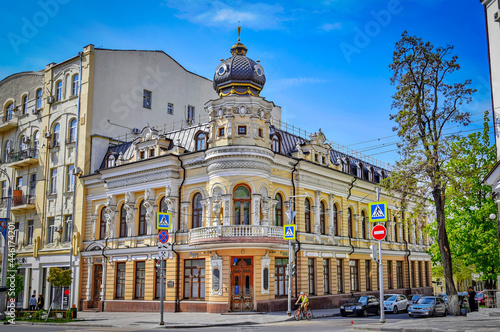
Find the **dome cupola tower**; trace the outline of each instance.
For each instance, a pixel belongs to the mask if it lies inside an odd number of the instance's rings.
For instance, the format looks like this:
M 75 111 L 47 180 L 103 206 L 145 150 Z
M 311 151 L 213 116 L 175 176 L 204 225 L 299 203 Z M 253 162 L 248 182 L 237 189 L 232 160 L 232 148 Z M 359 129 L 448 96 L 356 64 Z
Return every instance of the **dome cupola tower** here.
M 240 27 L 238 27 L 238 42 L 231 47 L 231 57 L 225 60 L 218 66 L 214 75 L 214 88 L 220 97 L 231 95 L 244 95 L 259 96 L 261 91 L 265 85 L 266 79 L 263 67 L 258 63 L 246 56 L 248 50 L 243 43 L 240 42 Z

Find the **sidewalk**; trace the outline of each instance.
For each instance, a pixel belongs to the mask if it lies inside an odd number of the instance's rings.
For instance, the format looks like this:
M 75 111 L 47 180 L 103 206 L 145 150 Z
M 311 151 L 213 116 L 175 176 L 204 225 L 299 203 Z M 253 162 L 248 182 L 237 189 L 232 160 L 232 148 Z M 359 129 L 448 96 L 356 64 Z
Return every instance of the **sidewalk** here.
M 160 328 L 185 328 L 208 327 L 262 324 L 266 324 L 283 322 L 289 320 L 294 320 L 293 316 L 288 316 L 285 310 L 280 312 L 260 313 L 251 312 L 249 313 L 226 313 L 222 314 L 206 313 L 181 312 L 175 313 L 169 312 L 164 313 L 164 326 L 159 325 L 160 317 L 160 313 L 142 312 L 78 312 L 78 321 L 70 323 L 65 323 L 64 326 L 112 327 L 127 328 L 141 327 L 145 329 Z M 338 308 L 334 309 L 323 309 L 313 310 L 314 317 L 317 318 L 339 316 L 340 312 Z M 33 324 L 33 323 L 17 321 L 16 324 Z M 48 325 L 50 323 L 34 323 Z

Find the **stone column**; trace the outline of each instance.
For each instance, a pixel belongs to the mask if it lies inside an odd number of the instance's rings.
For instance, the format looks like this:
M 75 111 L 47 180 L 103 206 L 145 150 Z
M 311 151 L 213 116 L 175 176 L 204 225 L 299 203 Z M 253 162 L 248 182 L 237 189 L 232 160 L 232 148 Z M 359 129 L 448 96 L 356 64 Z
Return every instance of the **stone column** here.
M 328 232 L 328 234 L 333 237 L 335 233 L 334 216 L 334 208 L 333 210 L 334 204 L 334 195 L 332 194 L 329 195 L 328 206 L 328 211 L 327 209 L 329 225 Z
M 262 213 L 260 213 L 261 197 L 259 194 L 254 194 L 252 195 L 253 199 L 253 214 L 254 218 L 251 219 L 253 219 L 252 224 L 257 225 L 264 225 L 265 219 L 264 215 L 261 221 L 260 214 Z
M 96 239 L 96 224 L 98 216 L 97 214 L 93 214 L 90 216 L 92 228 L 91 239 L 93 241 L 97 240 Z
M 92 290 L 92 286 L 93 280 L 92 276 L 93 268 L 93 259 L 94 258 L 91 257 L 87 258 L 88 272 L 88 276 L 86 288 L 86 293 L 87 301 L 93 300 L 92 299 L 92 293 L 91 295 Z
M 182 202 L 181 205 L 182 212 L 182 216 L 181 221 L 182 219 L 182 223 L 180 226 L 180 231 L 184 232 L 188 232 L 189 228 L 188 226 L 189 220 L 189 210 L 190 202 Z M 173 228 L 174 230 L 176 224 L 175 222 L 172 223 Z
M 313 206 L 314 214 L 314 219 L 313 232 L 317 235 L 321 234 L 320 233 L 320 196 L 321 192 L 317 190 L 318 191 L 315 191 L 314 203 L 315 205 Z
M 210 214 L 206 211 L 209 210 L 209 198 L 205 199 L 200 201 L 202 208 L 202 214 L 203 218 L 202 223 L 202 227 L 206 227 L 210 226 L 208 217 L 206 217 Z
M 231 203 L 231 195 L 229 194 L 222 196 L 224 202 L 224 206 L 223 210 L 224 218 L 223 216 L 224 221 L 223 224 L 226 225 L 231 225 L 231 207 L 230 201 Z

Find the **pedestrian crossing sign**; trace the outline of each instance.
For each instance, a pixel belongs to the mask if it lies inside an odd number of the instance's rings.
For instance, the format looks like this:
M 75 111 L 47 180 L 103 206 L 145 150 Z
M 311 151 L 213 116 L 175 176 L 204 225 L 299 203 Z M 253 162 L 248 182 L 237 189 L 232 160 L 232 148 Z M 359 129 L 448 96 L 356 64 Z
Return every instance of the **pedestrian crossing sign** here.
M 171 214 L 169 213 L 157 212 L 156 225 L 157 226 L 156 228 L 160 230 L 170 230 L 171 228 Z
M 377 202 L 369 203 L 370 214 L 369 217 L 370 222 L 380 222 L 387 221 L 387 202 L 385 201 L 381 201 Z
M 296 238 L 296 225 L 294 224 L 290 224 L 292 225 L 284 225 L 283 228 L 283 239 L 286 240 L 295 240 Z

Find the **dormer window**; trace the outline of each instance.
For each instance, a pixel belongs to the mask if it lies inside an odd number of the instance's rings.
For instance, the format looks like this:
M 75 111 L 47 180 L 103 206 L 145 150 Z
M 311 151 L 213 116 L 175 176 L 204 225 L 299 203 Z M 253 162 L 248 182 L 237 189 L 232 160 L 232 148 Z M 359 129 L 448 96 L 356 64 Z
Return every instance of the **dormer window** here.
M 363 165 L 364 164 L 360 163 L 359 162 L 357 170 L 357 174 L 358 178 L 363 179 Z
M 374 181 L 374 171 L 373 167 L 370 167 L 368 174 L 368 180 L 372 182 Z
M 343 162 L 343 172 L 348 173 L 350 173 L 350 164 L 348 159 L 345 159 Z
M 247 127 L 245 126 L 238 126 L 238 134 L 241 135 L 246 135 L 247 131 Z
M 219 128 L 218 136 L 220 137 L 224 137 L 225 135 L 225 129 L 226 128 L 223 127 Z
M 322 164 L 326 165 L 326 158 L 324 155 L 322 158 Z
M 318 162 L 318 154 L 316 153 L 314 158 L 315 162 Z
M 140 159 L 145 159 L 145 151 L 140 151 L 140 155 L 139 153 Z
M 149 152 L 149 157 L 154 157 L 155 155 L 155 150 L 154 149 L 150 149 Z
M 112 154 L 108 156 L 106 165 L 107 165 L 106 167 L 108 168 L 113 167 L 115 166 L 115 162 L 116 160 L 114 155 Z
M 258 128 L 258 135 L 261 139 L 264 135 L 263 132 L 263 129 L 262 128 Z
M 206 148 L 206 134 L 202 132 L 201 132 L 197 134 L 195 140 L 195 150 L 198 151 L 205 150 Z
M 272 150 L 277 153 L 280 153 L 280 146 L 281 140 L 279 135 L 275 134 L 272 137 Z

